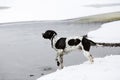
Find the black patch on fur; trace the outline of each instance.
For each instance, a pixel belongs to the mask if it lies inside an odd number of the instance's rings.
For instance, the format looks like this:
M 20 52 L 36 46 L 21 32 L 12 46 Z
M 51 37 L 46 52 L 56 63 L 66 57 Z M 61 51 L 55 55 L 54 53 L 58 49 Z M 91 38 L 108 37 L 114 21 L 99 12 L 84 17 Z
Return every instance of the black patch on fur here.
M 55 47 L 58 49 L 65 49 L 66 45 L 66 38 L 61 38 L 56 42 Z
M 69 45 L 71 46 L 75 46 L 79 44 L 81 42 L 80 39 L 70 39 L 68 42 Z
M 89 51 L 90 49 L 90 45 L 91 47 L 90 42 L 90 41 L 84 37 L 83 36 L 82 43 L 84 50 Z

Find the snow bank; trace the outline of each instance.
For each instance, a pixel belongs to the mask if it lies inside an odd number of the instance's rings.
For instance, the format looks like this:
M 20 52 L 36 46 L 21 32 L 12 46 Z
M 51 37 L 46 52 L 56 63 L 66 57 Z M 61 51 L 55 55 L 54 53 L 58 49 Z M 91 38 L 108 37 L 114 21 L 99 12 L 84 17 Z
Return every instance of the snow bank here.
M 89 38 L 96 42 L 100 42 L 109 43 L 120 43 L 120 33 L 119 35 L 120 29 L 120 21 L 117 21 L 108 23 L 102 25 L 101 28 L 98 29 L 94 31 L 89 32 L 88 34 Z
M 62 70 L 58 70 L 55 72 L 44 76 L 36 80 L 120 80 L 120 55 L 115 55 L 113 56 L 108 56 L 104 58 L 95 58 L 95 60 L 94 64 L 90 64 L 89 62 L 86 62 L 82 64 L 74 66 L 68 67 L 66 67 Z

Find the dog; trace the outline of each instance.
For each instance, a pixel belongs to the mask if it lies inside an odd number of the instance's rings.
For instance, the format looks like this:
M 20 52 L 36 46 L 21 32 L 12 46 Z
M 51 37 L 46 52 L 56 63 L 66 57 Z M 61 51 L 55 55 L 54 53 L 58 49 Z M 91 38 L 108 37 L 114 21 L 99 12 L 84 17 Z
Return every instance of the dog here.
M 82 50 L 84 55 L 90 62 L 91 63 L 93 63 L 94 62 L 93 57 L 89 52 L 90 48 L 92 44 L 96 45 L 96 43 L 91 40 L 87 39 L 85 36 L 81 37 L 75 36 L 77 37 L 72 37 L 68 38 L 64 37 L 57 37 L 57 33 L 53 30 L 48 30 L 44 33 L 42 33 L 43 38 L 45 39 L 49 39 L 51 42 L 51 44 L 52 48 L 56 50 L 57 54 L 56 58 L 57 66 L 61 66 L 60 67 L 62 70 L 64 66 L 63 65 L 63 56 L 73 50 L 77 49 Z

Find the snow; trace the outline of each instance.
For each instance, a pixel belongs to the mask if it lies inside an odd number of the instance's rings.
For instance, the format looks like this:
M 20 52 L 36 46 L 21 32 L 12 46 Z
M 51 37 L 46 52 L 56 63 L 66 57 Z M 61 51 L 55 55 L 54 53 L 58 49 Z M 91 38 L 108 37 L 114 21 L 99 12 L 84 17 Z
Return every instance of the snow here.
M 86 0 L 82 1 L 78 0 L 9 0 L 9 2 L 8 4 L 8 0 L 2 0 L 0 4 L 1 7 L 1 5 L 4 6 L 12 7 L 11 8 L 3 10 L 4 9 L 0 10 L 0 23 L 14 22 L 23 21 L 31 21 L 48 20 L 57 20 L 68 19 L 80 17 L 91 15 L 99 14 L 104 13 L 120 11 L 120 6 L 111 6 L 107 7 L 105 6 L 97 8 L 95 7 L 88 6 L 86 5 L 91 5 L 98 4 L 98 5 L 102 4 L 106 5 L 111 4 L 120 3 L 120 0 L 98 0 L 100 1 L 94 0 L 90 0 L 92 1 Z M 4 5 L 3 4 L 4 2 Z
M 82 64 L 68 67 L 66 67 L 62 70 L 58 70 L 55 72 L 44 76 L 36 80 L 120 80 L 120 63 L 119 65 L 120 61 L 120 55 L 116 55 L 112 56 L 113 55 L 102 58 L 95 58 L 95 60 L 94 64 L 90 64 L 88 61 Z
M 101 28 L 98 29 L 94 31 L 89 32 L 88 34 L 89 38 L 96 42 L 100 42 L 113 43 L 120 43 L 120 33 L 119 35 L 120 29 L 120 21 L 115 21 L 113 22 L 107 23 L 102 25 Z

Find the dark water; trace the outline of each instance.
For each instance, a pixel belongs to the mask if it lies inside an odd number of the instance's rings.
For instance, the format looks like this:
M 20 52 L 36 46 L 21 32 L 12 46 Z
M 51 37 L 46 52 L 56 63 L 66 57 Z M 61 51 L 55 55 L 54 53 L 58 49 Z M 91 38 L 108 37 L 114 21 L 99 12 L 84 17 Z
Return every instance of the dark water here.
M 81 36 L 87 34 L 89 31 L 94 30 L 100 27 L 101 23 L 94 23 L 82 24 L 76 23 L 78 24 L 63 22 L 24 22 L 20 23 L 6 24 L 1 24 L 0 27 L 0 80 L 34 80 L 38 78 L 43 75 L 56 71 L 57 67 L 55 62 L 56 52 L 52 49 L 50 45 L 50 41 L 46 40 L 43 39 L 41 35 L 45 30 L 50 29 L 57 31 L 59 36 L 68 36 L 66 37 L 73 36 Z M 120 53 L 120 49 L 119 47 L 113 48 L 115 47 L 92 47 L 90 52 L 92 53 L 94 57 L 103 57 L 107 55 L 119 55 Z M 78 50 L 71 52 L 71 54 L 65 55 L 64 58 L 64 62 L 65 66 L 70 66 L 83 63 L 83 62 L 87 60 L 79 50 Z

